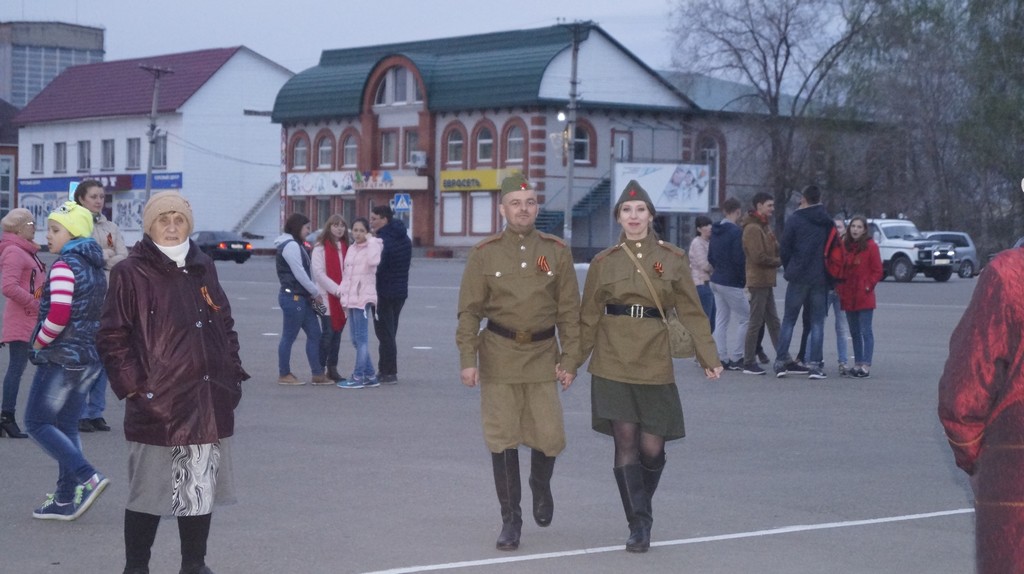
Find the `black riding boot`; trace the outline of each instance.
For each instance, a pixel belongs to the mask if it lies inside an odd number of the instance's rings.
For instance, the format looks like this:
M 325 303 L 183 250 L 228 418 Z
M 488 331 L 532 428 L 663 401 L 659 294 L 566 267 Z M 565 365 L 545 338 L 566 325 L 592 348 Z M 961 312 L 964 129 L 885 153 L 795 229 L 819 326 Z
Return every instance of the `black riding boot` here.
M 666 462 L 665 454 L 663 451 L 660 456 L 649 463 L 641 457 L 641 465 L 644 486 L 648 496 L 650 509 L 653 523 L 653 497 L 658 487 L 662 473 Z
M 650 498 L 644 484 L 644 477 L 641 465 L 637 463 L 614 468 L 613 470 L 618 486 L 623 506 L 630 530 L 630 535 L 626 543 L 626 550 L 630 552 L 647 552 L 650 545 L 650 531 L 653 520 L 651 515 Z
M 151 555 L 151 549 L 156 536 L 161 516 L 133 511 L 125 509 L 124 530 L 126 565 L 123 574 L 149 574 L 149 563 Z
M 182 564 L 179 574 L 214 574 L 205 564 L 205 559 L 212 514 L 177 517 L 181 550 Z
M 533 449 L 531 457 L 531 471 L 529 482 L 533 496 L 533 513 L 536 523 L 543 528 L 551 524 L 553 514 L 553 499 L 550 482 L 552 477 L 555 457 L 548 457 L 541 451 Z
M 11 438 L 28 438 L 28 435 L 22 432 L 15 419 L 14 412 L 2 411 L 0 414 L 0 438 L 6 433 Z
M 521 497 L 521 483 L 519 466 L 518 449 L 509 449 L 499 453 L 492 453 L 492 463 L 496 490 L 501 509 L 502 529 L 496 543 L 496 548 L 500 550 L 515 550 L 519 548 L 522 522 L 522 514 L 520 505 Z

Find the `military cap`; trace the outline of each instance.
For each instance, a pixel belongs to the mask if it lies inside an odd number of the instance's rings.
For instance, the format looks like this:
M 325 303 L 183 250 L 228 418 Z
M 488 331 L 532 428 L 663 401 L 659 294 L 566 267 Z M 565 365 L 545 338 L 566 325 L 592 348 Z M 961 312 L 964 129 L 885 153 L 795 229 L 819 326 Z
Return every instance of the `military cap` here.
M 501 196 L 514 191 L 529 190 L 533 189 L 528 180 L 521 173 L 517 173 L 503 179 L 501 186 Z
M 617 217 L 622 204 L 627 201 L 644 201 L 647 205 L 648 210 L 651 212 L 652 216 L 656 215 L 656 211 L 648 193 L 636 180 L 630 180 L 623 190 L 615 206 L 614 212 Z

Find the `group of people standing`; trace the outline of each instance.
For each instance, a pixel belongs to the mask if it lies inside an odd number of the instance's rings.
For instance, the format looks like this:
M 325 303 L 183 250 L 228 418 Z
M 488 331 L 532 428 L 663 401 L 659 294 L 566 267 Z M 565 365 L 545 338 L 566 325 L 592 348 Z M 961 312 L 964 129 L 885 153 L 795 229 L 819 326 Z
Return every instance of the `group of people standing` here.
M 276 239 L 276 271 L 281 287 L 278 298 L 284 321 L 278 351 L 279 385 L 301 385 L 306 383 L 293 374 L 290 364 L 292 346 L 301 329 L 306 335 L 305 352 L 310 368 L 312 385 L 334 385 L 346 389 L 360 389 L 398 382 L 396 338 L 401 310 L 408 295 L 408 280 L 412 247 L 404 223 L 395 218 L 390 206 L 377 206 L 372 209 L 370 219 L 357 218 L 349 229 L 346 221 L 338 214 L 329 217 L 310 252 L 306 240 L 311 231 L 309 218 L 296 212 L 287 218 L 282 235 Z M 350 336 L 356 354 L 351 376 L 345 377 L 338 370 L 341 335 L 346 325 L 350 325 Z M 368 338 L 371 317 L 379 343 L 379 361 L 375 370 L 370 354 Z
M 717 379 L 722 370 L 684 251 L 659 239 L 652 226 L 656 211 L 647 192 L 634 180 L 627 185 L 615 206 L 615 218 L 622 228 L 619 242 L 593 258 L 581 300 L 571 252 L 562 240 L 534 228 L 539 208 L 536 191 L 521 174 L 502 181 L 500 211 L 507 223 L 505 230 L 478 243 L 469 255 L 461 284 L 456 337 L 463 385 L 480 388 L 484 441 L 491 454 L 493 475 L 503 525 L 495 546 L 501 550 L 516 550 L 520 544 L 522 523 L 519 445 L 531 447 L 530 485 L 534 521 L 543 528 L 551 524 L 555 510 L 551 484 L 555 460 L 567 445 L 558 391 L 570 388 L 579 367 L 590 357 L 592 429 L 614 437 L 613 473 L 629 529 L 625 549 L 633 553 L 649 550 L 653 516 L 652 501 L 666 463 L 665 442 L 683 437 L 685 432 L 665 320 L 674 314 L 692 335 L 696 356 L 709 379 Z
M 704 311 L 710 317 L 718 354 L 725 369 L 761 376 L 767 372 L 761 365 L 770 362 L 760 346 L 766 330 L 777 353 L 773 368 L 777 377 L 802 374 L 812 379 L 826 379 L 823 357 L 824 322 L 830 306 L 834 311 L 840 376 L 869 378 L 874 346 L 872 320 L 876 302 L 874 288 L 884 278 L 879 249 L 869 234 L 867 220 L 861 216 L 852 217 L 848 224 L 842 217 L 831 218 L 821 203 L 821 189 L 812 185 L 801 190 L 798 209 L 787 219 L 781 242 L 775 235 L 770 222 L 776 207 L 773 195 L 761 191 L 753 196 L 750 210 L 744 215 L 739 201 L 730 197 L 722 203 L 723 220 L 713 224 L 705 217 L 697 218 L 697 235 L 690 246 L 692 278 L 701 292 Z M 788 282 L 781 321 L 775 303 L 774 290 L 780 265 Z M 789 352 L 796 325 L 801 315 L 803 328 L 799 352 L 795 358 Z M 853 341 L 854 365 L 847 365 L 847 324 Z M 834 236 L 835 247 L 826 252 Z

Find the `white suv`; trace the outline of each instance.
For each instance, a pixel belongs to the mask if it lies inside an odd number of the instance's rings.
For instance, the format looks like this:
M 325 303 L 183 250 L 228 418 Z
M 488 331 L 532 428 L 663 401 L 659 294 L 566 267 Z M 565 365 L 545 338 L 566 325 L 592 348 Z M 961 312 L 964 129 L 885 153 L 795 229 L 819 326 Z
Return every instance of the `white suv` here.
M 880 251 L 885 276 L 891 276 L 898 282 L 910 282 L 918 272 L 939 282 L 947 281 L 954 272 L 955 249 L 951 243 L 929 239 L 922 235 L 911 221 L 896 219 L 868 219 L 869 230 Z

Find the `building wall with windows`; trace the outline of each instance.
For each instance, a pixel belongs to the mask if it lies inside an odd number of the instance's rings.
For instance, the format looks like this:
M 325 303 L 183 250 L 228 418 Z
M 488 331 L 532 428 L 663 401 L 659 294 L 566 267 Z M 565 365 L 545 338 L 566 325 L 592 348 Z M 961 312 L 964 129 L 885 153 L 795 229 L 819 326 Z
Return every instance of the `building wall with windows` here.
M 19 108 L 24 106 L 50 82 L 65 69 L 70 66 L 102 62 L 104 57 L 104 30 L 99 28 L 54 22 L 1 22 L 0 27 L 0 97 Z

